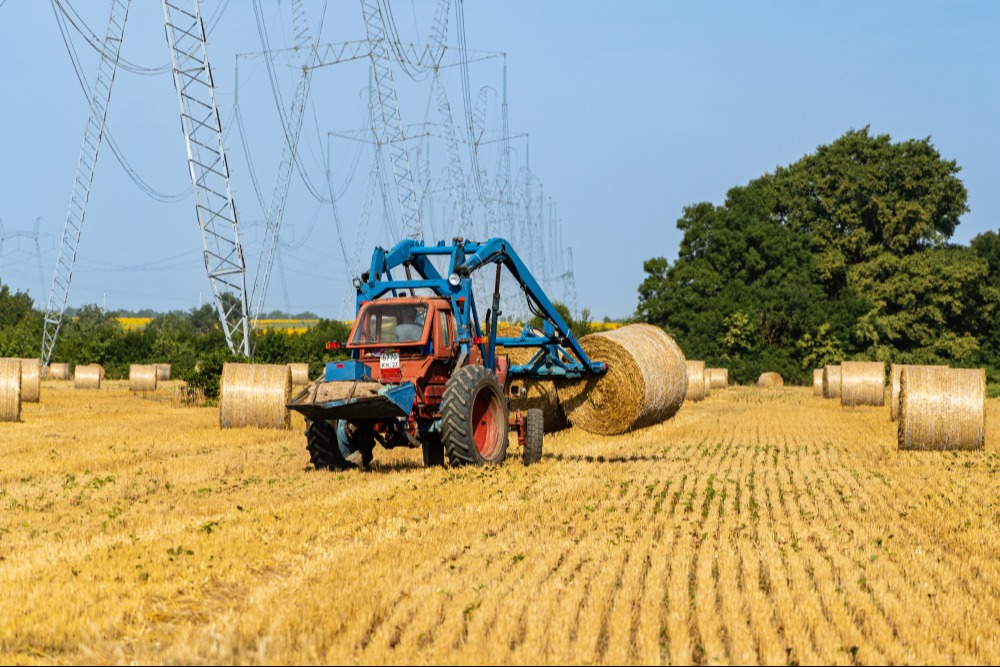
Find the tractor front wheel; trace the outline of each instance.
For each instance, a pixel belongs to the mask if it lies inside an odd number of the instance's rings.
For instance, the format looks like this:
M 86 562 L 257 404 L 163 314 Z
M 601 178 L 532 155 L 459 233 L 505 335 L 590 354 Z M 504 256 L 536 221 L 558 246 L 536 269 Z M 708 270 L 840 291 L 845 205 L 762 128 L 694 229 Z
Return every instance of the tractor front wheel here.
M 508 414 L 507 403 L 501 387 L 494 374 L 483 366 L 466 366 L 459 369 L 447 382 L 441 404 L 442 426 L 442 439 L 449 463 L 453 466 L 469 464 L 477 465 L 500 464 L 505 460 L 508 443 Z
M 360 427 L 338 420 L 334 423 L 326 421 L 313 421 L 307 419 L 305 432 L 310 459 L 316 469 L 346 470 L 362 465 L 366 468 L 372 460 L 374 440 L 370 427 Z

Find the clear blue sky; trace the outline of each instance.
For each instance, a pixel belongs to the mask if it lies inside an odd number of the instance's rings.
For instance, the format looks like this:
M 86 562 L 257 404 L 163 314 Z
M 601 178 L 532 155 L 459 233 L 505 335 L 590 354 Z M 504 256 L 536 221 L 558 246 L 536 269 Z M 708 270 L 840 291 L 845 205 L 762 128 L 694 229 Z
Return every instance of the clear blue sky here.
M 1000 2 L 990 1 L 940 2 L 505 2 L 465 2 L 468 48 L 507 54 L 509 118 L 516 172 L 530 154 L 530 170 L 543 187 L 546 214 L 561 220 L 563 246 L 573 247 L 578 305 L 590 308 L 595 318 L 628 316 L 635 308 L 643 261 L 654 256 L 675 257 L 679 239 L 675 224 L 684 206 L 703 201 L 721 203 L 727 190 L 804 156 L 852 129 L 865 127 L 898 140 L 929 137 L 944 158 L 958 161 L 971 205 L 953 240 L 964 243 L 979 233 L 1000 228 Z M 0 281 L 30 293 L 40 307 L 46 303 L 88 109 L 48 1 L 0 0 L 0 121 L 5 133 L 0 161 L 0 215 L 7 238 L 0 261 Z M 190 309 L 209 296 L 192 196 L 165 203 L 142 192 L 105 145 L 96 170 L 69 305 L 106 304 L 108 308 Z M 209 42 L 250 276 L 256 267 L 263 207 L 270 199 L 281 146 L 273 92 L 262 61 L 235 56 L 262 50 L 252 2 L 205 1 L 201 13 L 215 20 Z M 364 128 L 368 66 L 363 62 L 316 70 L 301 151 L 303 170 L 322 185 L 327 151 L 346 248 L 354 246 L 369 167 L 368 145 L 335 135 Z M 330 206 L 316 200 L 295 175 L 284 220 L 282 258 L 285 282 L 275 267 L 266 308 L 313 311 L 327 317 L 347 317 L 341 308 L 348 275 Z M 111 133 L 137 175 L 160 194 L 173 195 L 191 190 L 171 75 L 118 72 L 108 120 Z M 131 63 L 154 69 L 169 63 L 159 2 L 132 3 L 122 55 Z M 324 5 L 322 42 L 364 39 L 360 2 L 332 0 L 307 4 L 316 31 Z M 497 129 L 503 61 L 495 58 L 470 66 L 473 103 L 483 85 L 488 132 Z M 409 125 L 438 119 L 423 82 L 411 82 L 397 69 L 403 121 Z M 424 41 L 435 3 L 391 1 L 402 39 Z M 259 1 L 272 48 L 291 44 L 289 2 Z M 76 0 L 72 5 L 94 32 L 103 35 L 110 3 Z M 446 180 L 444 143 L 424 142 L 432 182 Z M 378 213 L 360 243 L 365 262 L 374 244 L 391 244 Z M 444 74 L 454 117 L 464 118 L 457 69 Z M 98 67 L 95 52 L 74 32 L 72 38 L 90 80 Z M 438 229 L 446 226 L 446 196 L 439 188 L 431 200 Z M 279 67 L 279 87 L 287 104 L 298 74 Z M 40 217 L 41 277 L 32 238 L 15 232 L 30 232 Z M 449 14 L 449 56 L 455 56 L 455 11 Z M 234 121 L 238 89 L 245 141 Z M 495 163 L 496 149 L 484 149 L 486 168 Z M 562 284 L 552 282 L 552 297 L 563 298 Z

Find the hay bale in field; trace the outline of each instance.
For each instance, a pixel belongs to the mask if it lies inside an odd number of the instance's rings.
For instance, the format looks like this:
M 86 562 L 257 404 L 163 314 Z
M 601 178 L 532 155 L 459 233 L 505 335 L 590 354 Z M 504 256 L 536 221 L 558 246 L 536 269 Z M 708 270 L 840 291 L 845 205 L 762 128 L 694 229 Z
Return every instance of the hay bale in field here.
M 823 369 L 814 369 L 813 374 L 813 395 L 823 397 Z
M 0 422 L 16 422 L 20 421 L 22 397 L 21 378 L 21 361 L 16 358 L 0 358 Z
M 169 381 L 171 377 L 172 368 L 172 364 L 155 364 L 156 377 L 157 381 Z
M 901 371 L 899 417 L 897 428 L 898 448 L 905 450 L 934 450 L 983 449 L 985 433 L 985 369 L 955 369 L 939 367 L 906 366 Z
M 219 409 L 221 428 L 256 427 L 262 428 L 285 429 L 290 428 L 290 414 L 286 406 L 291 394 L 291 372 L 287 365 L 276 365 L 225 363 L 221 377 Z
M 765 372 L 760 375 L 757 382 L 757 386 L 780 387 L 784 387 L 784 382 L 782 376 L 776 372 Z
M 902 370 L 907 367 L 934 368 L 948 368 L 944 365 L 916 365 L 890 364 L 890 396 L 889 400 L 890 410 L 890 420 L 894 421 L 898 419 L 899 412 L 900 390 L 900 381 Z
M 288 365 L 291 375 L 291 381 L 293 385 L 302 386 L 310 384 L 309 373 L 309 367 L 308 363 L 290 363 Z
M 36 403 L 40 401 L 41 370 L 40 360 L 36 358 L 20 358 L 21 366 L 21 398 L 22 402 L 27 402 Z
M 841 405 L 846 406 L 883 406 L 885 401 L 885 362 L 877 362 L 845 361 L 841 365 Z
M 661 422 L 676 413 L 683 403 L 687 387 L 687 370 L 683 353 L 670 336 L 654 325 L 632 324 L 610 331 L 587 335 L 579 339 L 580 346 L 592 360 L 606 362 L 609 370 L 602 376 L 556 383 L 559 399 L 571 423 L 589 432 L 604 435 L 612 435 Z
M 72 377 L 70 364 L 66 363 L 51 363 L 47 366 L 46 377 L 55 380 L 69 381 Z
M 710 378 L 712 388 L 726 388 L 728 385 L 728 368 L 710 368 L 705 370 L 706 376 Z
M 826 398 L 840 398 L 841 394 L 841 369 L 840 365 L 828 365 L 824 367 L 823 382 L 823 396 Z
M 100 389 L 101 382 L 104 377 L 104 370 L 102 366 L 98 364 L 89 364 L 76 367 L 74 375 L 74 387 L 77 389 Z
M 706 388 L 705 361 L 689 360 L 685 362 L 687 369 L 687 387 L 685 399 L 696 402 L 703 400 L 708 394 Z
M 536 408 L 543 411 L 543 430 L 548 433 L 567 428 L 567 418 L 561 405 L 554 381 L 524 379 L 518 378 L 511 381 L 512 390 L 510 404 L 510 409 L 525 412 L 529 409 Z M 512 366 L 528 363 L 537 352 L 538 348 L 521 348 L 497 346 L 496 356 L 506 355 Z M 497 337 L 502 338 L 519 338 L 523 328 L 509 323 L 500 322 L 497 328 Z M 515 393 L 525 395 L 515 397 Z
M 157 387 L 157 383 L 159 375 L 157 365 L 148 365 L 130 364 L 129 381 L 129 389 L 133 392 L 138 392 L 155 391 Z

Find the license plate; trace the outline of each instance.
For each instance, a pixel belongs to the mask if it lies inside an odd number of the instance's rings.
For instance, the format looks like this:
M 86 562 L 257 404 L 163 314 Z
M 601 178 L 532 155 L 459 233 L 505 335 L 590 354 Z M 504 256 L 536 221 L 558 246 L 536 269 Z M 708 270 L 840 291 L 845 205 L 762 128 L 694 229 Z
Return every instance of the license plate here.
M 382 352 L 380 359 L 380 367 L 382 370 L 389 369 L 396 369 L 400 368 L 399 352 Z

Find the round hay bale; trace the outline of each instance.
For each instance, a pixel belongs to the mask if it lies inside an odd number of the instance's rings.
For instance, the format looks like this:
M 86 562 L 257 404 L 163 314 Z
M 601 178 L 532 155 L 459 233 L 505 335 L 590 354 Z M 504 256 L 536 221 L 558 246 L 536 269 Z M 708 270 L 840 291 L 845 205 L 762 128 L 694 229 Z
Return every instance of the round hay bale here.
M 841 405 L 846 406 L 883 406 L 885 401 L 885 362 L 877 362 L 845 361 L 841 365 Z
M 98 364 L 89 364 L 76 367 L 74 375 L 74 387 L 77 389 L 100 389 L 101 382 L 104 377 L 104 370 L 102 366 Z
M 899 417 L 897 428 L 898 448 L 905 450 L 974 450 L 983 448 L 985 433 L 985 369 L 955 369 L 939 367 L 906 366 L 901 370 Z
M 610 331 L 591 334 L 578 339 L 581 346 L 590 359 L 607 363 L 608 371 L 602 376 L 557 383 L 558 397 L 571 423 L 589 432 L 602 435 L 612 435 L 661 422 L 676 413 L 683 403 L 687 387 L 687 369 L 683 353 L 670 336 L 656 326 L 642 324 L 632 324 Z
M 169 381 L 171 377 L 172 365 L 170 364 L 155 364 L 156 376 L 157 381 Z
M 813 392 L 814 396 L 823 397 L 823 369 L 814 369 L 813 374 Z
M 66 381 L 70 380 L 72 376 L 71 373 L 70 364 L 66 363 L 50 363 L 47 369 L 46 376 L 51 379 Z
M 510 409 L 525 412 L 529 409 L 536 408 L 543 411 L 543 432 L 552 432 L 566 428 L 567 424 L 566 416 L 560 403 L 554 381 L 516 378 L 511 380 L 511 390 Z M 496 356 L 506 355 L 511 365 L 527 364 L 537 352 L 539 348 L 507 348 L 497 345 Z M 523 328 L 506 322 L 499 322 L 497 328 L 497 336 L 501 338 L 519 338 Z M 523 390 L 524 396 L 520 396 Z
M 757 382 L 757 386 L 780 387 L 784 387 L 784 382 L 782 376 L 776 372 L 765 372 L 760 375 Z
M 685 399 L 696 402 L 703 400 L 708 394 L 706 390 L 706 385 L 705 362 L 701 361 L 690 360 L 685 362 L 687 369 L 687 387 Z
M 0 358 L 0 422 L 16 422 L 20 421 L 22 397 L 21 378 L 21 361 L 16 358 Z
M 728 368 L 710 368 L 705 370 L 706 376 L 710 378 L 712 388 L 724 388 L 728 387 Z
M 130 364 L 129 381 L 129 389 L 133 392 L 140 392 L 155 391 L 157 387 L 158 375 L 158 365 L 146 365 Z
M 36 403 L 40 401 L 41 371 L 41 367 L 40 360 L 36 358 L 20 358 L 21 366 L 21 398 L 23 402 L 27 402 Z
M 908 367 L 935 368 L 948 368 L 944 365 L 916 365 L 890 364 L 890 396 L 889 400 L 890 412 L 890 420 L 894 421 L 898 419 L 899 413 L 900 389 L 900 381 L 902 370 Z
M 840 365 L 828 365 L 824 367 L 823 382 L 823 396 L 826 398 L 840 398 L 841 394 L 841 369 Z
M 290 363 L 288 365 L 291 375 L 291 381 L 293 385 L 307 385 L 310 383 L 309 374 L 309 367 L 308 363 Z
M 286 429 L 290 427 L 290 414 L 286 406 L 291 394 L 291 372 L 287 365 L 276 365 L 225 363 L 221 377 L 219 409 L 221 428 L 257 427 L 261 428 Z

